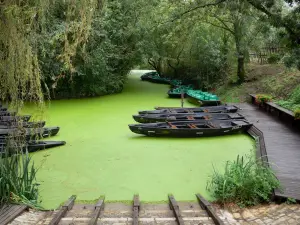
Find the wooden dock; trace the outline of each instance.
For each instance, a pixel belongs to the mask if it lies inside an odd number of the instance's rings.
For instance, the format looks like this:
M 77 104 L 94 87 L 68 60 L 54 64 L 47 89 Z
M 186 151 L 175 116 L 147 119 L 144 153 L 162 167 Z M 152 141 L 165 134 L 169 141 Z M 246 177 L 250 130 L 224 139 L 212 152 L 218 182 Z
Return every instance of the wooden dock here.
M 282 198 L 293 198 L 300 201 L 300 133 L 294 128 L 287 123 L 281 120 L 276 116 L 269 113 L 255 105 L 248 103 L 241 103 L 236 105 L 241 108 L 240 114 L 241 113 L 261 131 L 263 132 L 267 155 L 270 165 L 275 171 L 277 177 L 280 181 L 282 186 L 282 191 L 275 190 L 275 197 Z

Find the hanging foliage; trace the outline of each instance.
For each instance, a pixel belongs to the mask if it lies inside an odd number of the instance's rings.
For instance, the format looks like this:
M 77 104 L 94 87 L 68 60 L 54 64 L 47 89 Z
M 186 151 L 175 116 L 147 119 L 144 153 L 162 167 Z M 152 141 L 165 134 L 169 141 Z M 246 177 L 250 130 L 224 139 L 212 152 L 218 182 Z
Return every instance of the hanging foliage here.
M 41 87 L 41 80 L 43 79 L 40 68 L 38 54 L 38 43 L 37 36 L 46 30 L 47 10 L 53 5 L 58 4 L 62 1 L 56 0 L 26 0 L 22 1 L 14 0 L 9 0 L 5 1 L 1 1 L 0 8 L 0 97 L 0 101 L 10 101 L 14 106 L 22 107 L 24 100 L 31 101 L 41 104 L 43 103 L 43 95 Z M 67 0 L 65 2 L 67 9 L 64 14 L 65 23 L 64 36 L 64 48 L 59 57 L 66 70 L 74 72 L 73 59 L 79 46 L 84 46 L 89 37 L 92 20 L 96 7 L 102 5 L 102 1 L 92 0 Z

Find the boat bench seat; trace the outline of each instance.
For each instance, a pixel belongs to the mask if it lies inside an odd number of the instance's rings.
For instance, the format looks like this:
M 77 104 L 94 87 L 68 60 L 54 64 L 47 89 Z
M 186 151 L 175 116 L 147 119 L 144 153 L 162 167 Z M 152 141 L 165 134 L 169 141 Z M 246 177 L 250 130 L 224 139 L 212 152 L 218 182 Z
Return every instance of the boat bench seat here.
M 230 124 L 226 123 L 224 124 L 220 124 L 220 128 L 231 128 L 233 126 Z
M 195 129 L 199 128 L 194 124 L 187 124 L 190 128 Z
M 171 123 L 167 122 L 168 125 L 173 129 L 177 129 L 179 128 Z

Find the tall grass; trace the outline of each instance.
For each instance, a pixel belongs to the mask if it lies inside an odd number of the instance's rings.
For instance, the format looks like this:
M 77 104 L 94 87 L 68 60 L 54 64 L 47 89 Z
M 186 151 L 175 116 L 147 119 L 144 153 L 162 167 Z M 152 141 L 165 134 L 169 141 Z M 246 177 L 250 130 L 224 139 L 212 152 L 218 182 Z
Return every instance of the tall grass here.
M 0 205 L 9 202 L 13 202 L 24 203 L 33 206 L 37 206 L 38 192 L 38 185 L 36 182 L 36 175 L 37 171 L 31 158 L 28 153 L 22 153 L 22 151 L 17 154 L 10 154 L 6 148 L 0 157 Z
M 242 207 L 254 205 L 264 202 L 268 202 L 272 194 L 273 189 L 278 188 L 280 185 L 271 168 L 264 166 L 260 160 L 256 160 L 252 157 L 242 157 L 238 156 L 236 160 L 227 162 L 225 168 L 225 173 L 216 172 L 215 168 L 210 180 L 209 180 L 207 184 L 207 189 L 211 194 L 213 198 L 215 198 L 218 203 L 224 204 L 231 203 L 235 203 Z

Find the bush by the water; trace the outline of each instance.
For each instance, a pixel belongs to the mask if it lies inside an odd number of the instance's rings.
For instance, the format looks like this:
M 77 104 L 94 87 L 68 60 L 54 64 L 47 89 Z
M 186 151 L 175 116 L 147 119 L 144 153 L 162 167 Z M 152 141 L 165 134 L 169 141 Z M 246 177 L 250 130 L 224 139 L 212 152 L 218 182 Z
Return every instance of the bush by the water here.
M 33 206 L 37 205 L 38 194 L 38 190 L 36 180 L 36 173 L 37 171 L 31 159 L 27 153 L 15 154 L 9 157 L 8 152 L 4 152 L 0 157 L 0 205 L 7 202 L 21 202 Z
M 230 203 L 235 203 L 242 207 L 255 205 L 264 202 L 269 202 L 273 189 L 278 188 L 280 185 L 278 180 L 275 176 L 273 171 L 268 167 L 264 166 L 260 160 L 256 160 L 251 157 L 242 157 L 238 156 L 236 160 L 227 162 L 225 168 L 225 172 L 221 173 L 215 170 L 212 175 L 210 180 L 208 181 L 207 188 L 210 193 L 215 200 L 219 203 L 223 204 Z

